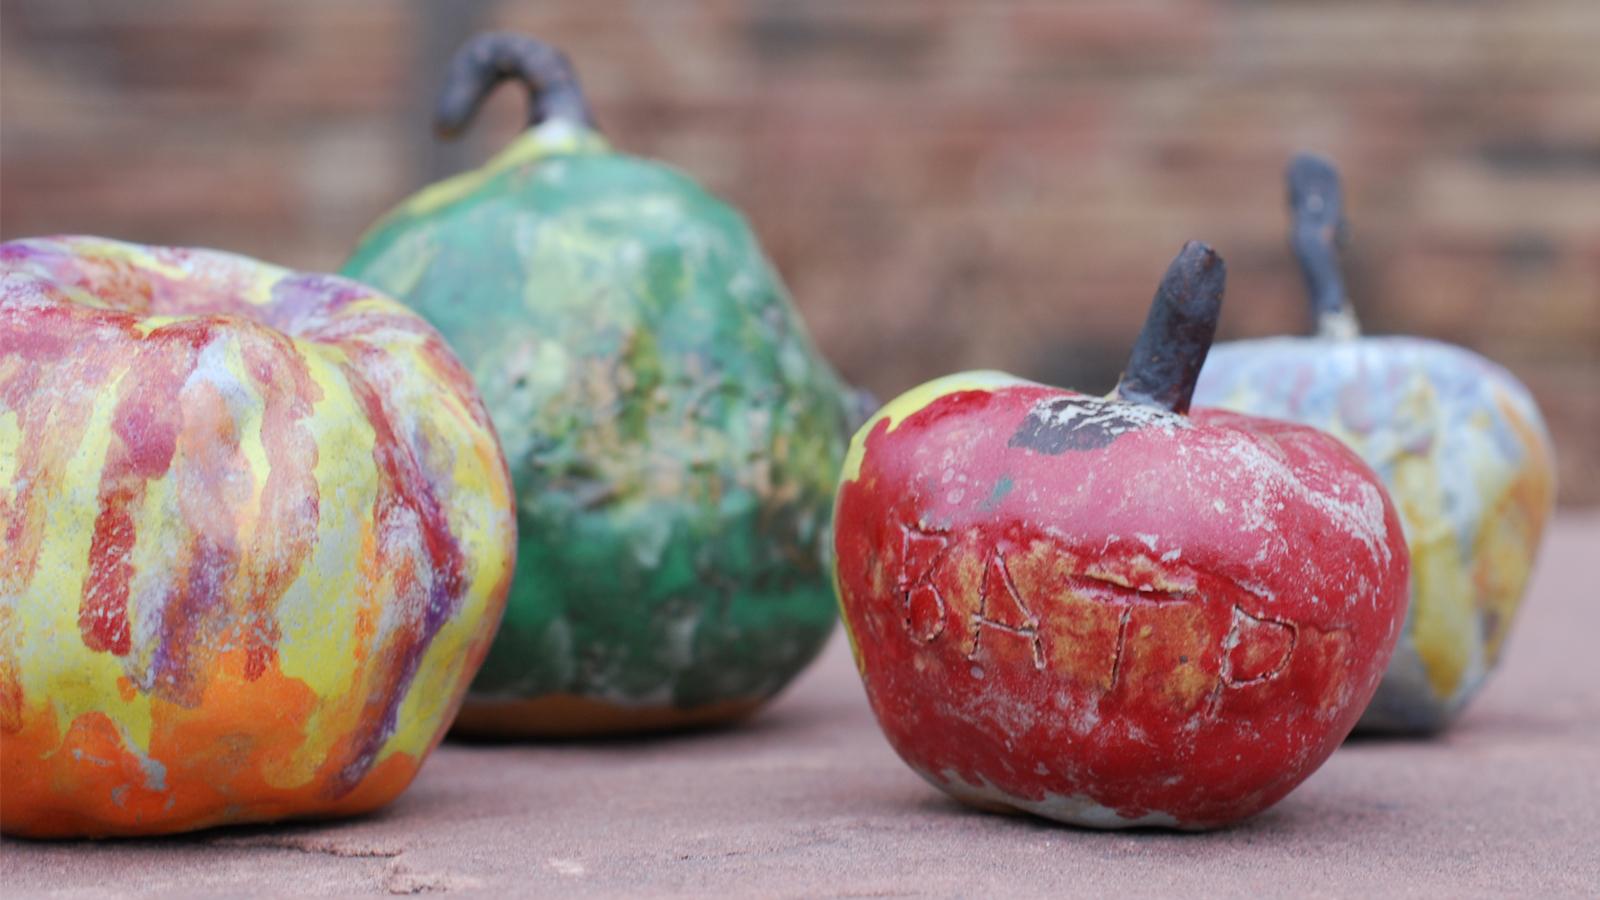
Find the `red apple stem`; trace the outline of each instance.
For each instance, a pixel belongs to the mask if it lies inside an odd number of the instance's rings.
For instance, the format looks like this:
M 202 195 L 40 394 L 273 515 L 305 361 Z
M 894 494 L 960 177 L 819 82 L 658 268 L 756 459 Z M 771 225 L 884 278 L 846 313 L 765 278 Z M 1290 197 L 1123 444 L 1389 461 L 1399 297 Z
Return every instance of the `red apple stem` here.
M 566 120 L 594 128 L 593 116 L 579 86 L 574 69 L 563 53 L 536 39 L 512 33 L 490 32 L 474 36 L 461 46 L 451 60 L 436 107 L 434 128 L 441 137 L 454 138 L 463 132 L 489 93 L 502 81 L 514 79 L 522 82 L 529 92 L 528 126 L 552 120 Z
M 1165 272 L 1123 375 L 1113 394 L 1121 400 L 1160 408 L 1183 415 L 1188 411 L 1198 376 L 1215 335 L 1226 281 L 1226 268 L 1222 258 L 1206 244 L 1190 240 Z
M 1301 268 L 1311 304 L 1315 333 L 1322 337 L 1347 338 L 1359 335 L 1359 324 L 1346 294 L 1338 257 L 1338 248 L 1343 242 L 1346 232 L 1340 176 L 1330 160 L 1308 153 L 1300 153 L 1292 159 L 1286 173 L 1292 218 L 1290 242 Z

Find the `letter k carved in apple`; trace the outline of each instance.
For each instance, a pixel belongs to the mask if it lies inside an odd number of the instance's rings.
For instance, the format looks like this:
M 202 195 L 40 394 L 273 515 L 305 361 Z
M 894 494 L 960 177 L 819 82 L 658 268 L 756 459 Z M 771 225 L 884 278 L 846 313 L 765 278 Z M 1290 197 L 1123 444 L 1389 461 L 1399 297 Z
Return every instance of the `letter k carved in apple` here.
M 1314 771 L 1350 731 L 1378 684 L 1404 618 L 1409 559 L 1396 512 L 1373 472 L 1338 441 L 1307 427 L 1212 410 L 1187 410 L 1193 385 L 1215 330 L 1225 278 L 1223 262 L 1206 246 L 1190 242 L 1167 272 L 1118 388 L 1109 397 L 1091 397 L 992 372 L 957 374 L 917 387 L 886 406 L 855 435 L 836 500 L 837 586 L 845 623 L 871 706 L 892 747 L 918 774 L 961 801 L 1095 827 L 1159 826 L 1198 829 L 1225 825 L 1270 807 Z

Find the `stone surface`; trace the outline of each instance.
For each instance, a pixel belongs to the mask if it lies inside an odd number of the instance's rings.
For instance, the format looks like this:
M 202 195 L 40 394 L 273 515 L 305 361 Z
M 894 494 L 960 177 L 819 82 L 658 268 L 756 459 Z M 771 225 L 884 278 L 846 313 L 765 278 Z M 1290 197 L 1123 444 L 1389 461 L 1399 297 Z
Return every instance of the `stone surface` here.
M 563 895 L 934 896 L 1187 893 L 1211 896 L 1594 896 L 1600 889 L 1600 786 L 1593 749 L 1600 744 L 1600 680 L 1594 676 L 1592 637 L 1600 623 L 1591 568 L 1600 537 L 1600 515 L 1558 516 L 1502 667 L 1457 727 L 1436 741 L 1360 740 L 1349 744 L 1279 806 L 1236 828 L 1200 836 L 1159 832 L 1097 833 L 966 810 L 918 779 L 894 757 L 873 725 L 841 637 L 787 696 L 743 728 L 655 741 L 533 746 L 446 744 L 428 763 L 413 790 L 388 810 L 357 822 L 215 832 L 187 839 L 91 844 L 0 843 L 0 878 L 8 900 L 54 892 L 64 896 L 351 895 L 445 891 Z

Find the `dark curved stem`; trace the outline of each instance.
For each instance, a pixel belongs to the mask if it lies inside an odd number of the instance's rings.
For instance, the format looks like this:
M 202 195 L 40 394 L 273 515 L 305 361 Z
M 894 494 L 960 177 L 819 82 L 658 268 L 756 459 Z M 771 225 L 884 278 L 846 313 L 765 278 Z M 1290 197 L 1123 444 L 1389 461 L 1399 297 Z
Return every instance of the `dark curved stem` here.
M 1358 331 L 1355 317 L 1346 295 L 1338 258 L 1338 247 L 1345 233 L 1342 192 L 1338 172 L 1331 162 L 1319 156 L 1302 153 L 1293 158 L 1286 173 L 1292 217 L 1290 241 L 1301 268 L 1311 303 L 1315 330 L 1319 335 L 1332 337 L 1353 336 Z
M 451 60 L 436 107 L 434 126 L 440 137 L 456 137 L 464 130 L 483 101 L 500 82 L 512 79 L 522 82 L 529 92 L 528 124 L 532 126 L 550 120 L 567 120 L 593 127 L 594 121 L 571 64 L 561 52 L 538 40 L 513 33 L 491 32 L 475 36 L 462 45 Z
M 1199 373 L 1215 336 L 1226 279 L 1226 268 L 1222 258 L 1204 243 L 1189 241 L 1165 273 L 1115 394 L 1121 400 L 1156 407 L 1181 414 L 1187 413 Z

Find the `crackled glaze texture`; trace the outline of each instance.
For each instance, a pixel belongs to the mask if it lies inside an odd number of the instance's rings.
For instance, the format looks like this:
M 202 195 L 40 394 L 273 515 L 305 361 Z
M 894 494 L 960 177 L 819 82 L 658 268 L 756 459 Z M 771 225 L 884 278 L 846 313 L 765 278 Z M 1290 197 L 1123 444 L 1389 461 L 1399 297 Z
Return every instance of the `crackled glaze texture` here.
M 487 417 L 466 374 L 434 330 L 398 303 L 343 278 L 291 272 L 220 252 L 145 247 L 74 236 L 0 244 L 0 660 L 0 825 L 7 834 L 38 836 L 156 834 L 230 823 L 353 813 L 380 807 L 403 790 L 444 731 L 488 648 L 508 588 L 514 549 L 511 484 Z
M 1210 354 L 1196 390 L 1196 402 L 1311 425 L 1333 434 L 1354 449 L 1381 476 L 1399 510 L 1412 555 L 1411 608 L 1392 664 L 1359 727 L 1386 731 L 1431 732 L 1447 726 L 1479 688 L 1499 656 L 1524 591 L 1553 497 L 1553 463 L 1547 433 L 1531 396 L 1509 373 L 1471 352 L 1439 342 L 1403 337 L 1311 337 L 1257 340 L 1217 345 Z
M 428 188 L 376 225 L 343 271 L 399 296 L 439 327 L 472 371 L 500 433 L 516 484 L 520 533 L 519 561 L 506 619 L 460 721 L 469 730 L 509 733 L 575 733 L 673 726 L 736 716 L 778 691 L 817 653 L 833 624 L 827 558 L 831 487 L 848 438 L 849 395 L 812 345 L 789 299 L 741 217 L 684 176 L 664 166 L 612 152 L 596 132 L 569 120 L 554 120 L 531 129 L 484 168 Z
M 931 382 L 893 401 L 855 435 L 837 498 L 837 585 L 843 616 L 873 710 L 896 752 L 929 782 L 973 805 L 1010 807 L 1085 826 L 1205 828 L 1239 820 L 1276 802 L 1322 763 L 1349 731 L 1377 685 L 1403 620 L 1408 559 L 1396 514 L 1372 473 L 1335 440 L 1309 428 L 1203 409 L 1187 415 L 1049 388 L 995 373 L 968 373 Z

